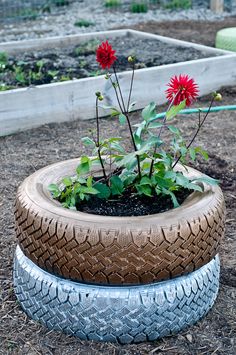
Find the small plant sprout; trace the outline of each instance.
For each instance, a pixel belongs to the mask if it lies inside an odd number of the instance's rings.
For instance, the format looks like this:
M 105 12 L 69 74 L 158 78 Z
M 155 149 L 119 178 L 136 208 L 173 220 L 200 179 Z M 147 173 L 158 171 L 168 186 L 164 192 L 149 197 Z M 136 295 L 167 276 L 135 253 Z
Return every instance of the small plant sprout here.
M 131 7 L 130 8 L 132 13 L 147 13 L 148 11 L 148 6 L 146 2 L 138 2 L 134 1 L 131 5 Z
M 101 69 L 105 71 L 105 80 L 109 81 L 114 91 L 116 99 L 116 106 L 103 106 L 104 95 L 98 90 L 95 95 L 96 121 L 96 134 L 82 139 L 85 146 L 90 147 L 92 152 L 91 156 L 84 155 L 81 159 L 76 171 L 77 176 L 64 178 L 61 184 L 52 184 L 48 187 L 54 198 L 60 201 L 65 208 L 78 209 L 79 205 L 91 199 L 118 200 L 123 196 L 135 196 L 149 198 L 151 204 L 153 199 L 166 197 L 171 198 L 174 209 L 180 205 L 177 196 L 181 191 L 188 191 L 188 195 L 193 191 L 203 192 L 203 184 L 217 184 L 216 180 L 206 176 L 198 178 L 188 178 L 184 172 L 187 162 L 194 162 L 199 155 L 208 160 L 208 154 L 203 148 L 195 144 L 196 139 L 211 110 L 213 103 L 222 99 L 221 93 L 214 93 L 207 112 L 203 115 L 200 108 L 198 112 L 197 126 L 189 140 L 184 139 L 181 131 L 176 125 L 177 119 L 174 120 L 183 108 L 193 105 L 199 94 L 199 87 L 193 78 L 186 74 L 182 74 L 171 77 L 165 92 L 168 105 L 164 118 L 159 118 L 156 113 L 157 108 L 154 102 L 149 103 L 141 112 L 141 119 L 139 123 L 132 124 L 131 113 L 136 104 L 132 100 L 135 72 L 135 57 L 130 55 L 127 60 L 131 68 L 129 91 L 126 98 L 123 93 L 117 72 L 119 61 L 115 51 L 109 42 L 105 41 L 98 46 L 96 52 L 96 59 Z M 111 137 L 105 138 L 101 137 L 100 129 L 99 106 L 110 110 L 114 125 L 127 125 L 131 146 L 131 150 L 123 143 L 121 137 Z M 101 166 L 101 174 L 94 173 L 94 166 Z M 179 169 L 182 164 L 183 169 Z
M 79 27 L 87 27 L 85 28 L 92 26 L 96 25 L 95 24 L 95 23 L 89 20 L 85 19 L 81 19 L 77 20 L 74 24 L 74 26 Z
M 113 8 L 121 6 L 121 0 L 105 0 L 104 5 L 105 7 L 109 8 Z

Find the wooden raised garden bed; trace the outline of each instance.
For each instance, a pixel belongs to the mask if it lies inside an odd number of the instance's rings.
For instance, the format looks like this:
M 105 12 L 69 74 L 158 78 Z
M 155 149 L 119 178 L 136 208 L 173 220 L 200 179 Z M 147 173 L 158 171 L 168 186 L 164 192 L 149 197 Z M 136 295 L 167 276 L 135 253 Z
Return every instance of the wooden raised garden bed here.
M 200 95 L 205 95 L 225 85 L 234 85 L 236 81 L 236 54 L 229 52 L 205 46 L 156 35 L 132 30 L 116 30 L 103 32 L 33 40 L 11 42 L 0 44 L 0 52 L 5 52 L 10 56 L 23 56 L 26 52 L 48 51 L 50 48 L 52 53 L 56 48 L 64 49 L 70 46 L 78 46 L 82 43 L 92 40 L 101 41 L 107 39 L 111 41 L 120 38 L 125 42 L 134 39 L 146 41 L 159 41 L 179 50 L 180 48 L 199 51 L 199 59 L 193 59 L 172 64 L 155 66 L 137 70 L 132 100 L 137 101 L 136 109 L 142 108 L 151 101 L 161 104 L 166 101 L 164 93 L 167 83 L 172 75 L 184 73 L 194 77 L 200 88 Z M 107 103 L 112 104 L 115 100 L 114 93 L 108 81 L 104 80 L 104 75 L 40 85 L 36 85 L 0 92 L 0 136 L 14 133 L 20 130 L 31 128 L 47 123 L 68 121 L 78 119 L 82 120 L 95 118 L 94 93 L 99 90 L 104 93 Z M 124 71 L 119 73 L 120 82 L 125 96 L 129 90 L 131 71 Z M 104 110 L 104 116 L 108 113 Z

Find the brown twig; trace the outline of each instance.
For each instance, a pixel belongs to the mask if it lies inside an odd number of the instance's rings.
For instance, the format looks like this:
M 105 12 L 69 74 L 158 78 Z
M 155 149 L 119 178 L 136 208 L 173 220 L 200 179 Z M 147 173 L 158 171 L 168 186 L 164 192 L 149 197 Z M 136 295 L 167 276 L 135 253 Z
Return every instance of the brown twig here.
M 116 80 L 116 83 L 114 83 L 110 77 L 110 81 L 111 81 L 113 87 L 114 87 L 115 92 L 118 103 L 119 106 L 122 113 L 126 118 L 128 125 L 132 142 L 135 152 L 138 150 L 135 142 L 130 121 L 128 112 L 125 109 L 124 100 L 122 94 L 120 84 L 116 72 L 114 65 L 113 68 Z M 136 156 L 137 160 L 138 170 L 140 180 L 141 178 L 141 169 L 139 156 Z M 120 95 L 122 103 L 122 105 L 119 99 L 119 96 L 115 84 L 117 84 L 117 85 Z M 131 89 L 132 91 L 132 87 L 131 85 Z M 130 95 L 131 97 L 131 92 Z M 123 108 L 122 106 L 123 105 Z
M 113 69 L 117 85 L 119 92 L 123 107 L 123 111 L 126 112 L 124 100 L 121 89 L 119 81 L 116 70 L 115 65 L 113 65 Z
M 99 159 L 102 169 L 104 178 L 107 183 L 107 177 L 105 169 L 101 155 L 100 148 L 100 136 L 99 123 L 98 106 L 98 102 L 99 98 L 97 96 L 96 98 L 96 116 L 97 132 L 97 138 L 96 145 L 98 149 L 98 155 Z
M 128 100 L 127 107 L 127 112 L 129 112 L 129 107 L 131 99 L 131 97 L 133 86 L 134 79 L 135 67 L 135 63 L 133 62 L 132 70 L 132 74 L 130 88 Z
M 198 127 L 196 131 L 186 148 L 189 149 L 189 148 L 192 144 L 196 138 L 200 130 L 209 114 L 213 103 L 215 99 L 215 97 L 213 97 L 210 103 L 208 110 L 205 115 L 202 121 L 200 119 L 200 110 L 199 113 L 199 120 Z M 180 160 L 182 156 L 182 154 L 180 154 L 180 155 L 175 162 L 172 167 L 172 170 L 175 167 Z
M 175 99 L 179 93 L 180 90 L 177 91 L 177 92 L 170 103 L 167 109 L 165 116 L 163 120 L 163 124 L 160 129 L 159 133 L 157 137 L 159 139 L 161 135 L 163 128 L 165 125 L 167 118 L 167 114 L 171 107 L 173 106 Z M 153 170 L 154 163 L 155 159 L 153 158 L 151 162 L 151 164 L 149 174 L 149 178 L 151 178 Z M 157 151 L 158 144 L 156 144 L 154 148 L 153 157 L 156 153 L 156 149 Z

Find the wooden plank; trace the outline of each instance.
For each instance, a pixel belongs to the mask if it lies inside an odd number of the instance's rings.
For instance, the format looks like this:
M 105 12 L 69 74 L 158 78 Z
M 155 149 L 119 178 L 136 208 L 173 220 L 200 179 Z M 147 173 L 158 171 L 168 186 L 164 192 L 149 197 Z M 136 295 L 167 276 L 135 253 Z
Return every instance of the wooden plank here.
M 210 3 L 210 9 L 214 12 L 219 14 L 223 12 L 224 10 L 224 0 L 211 0 Z
M 15 54 L 23 52 L 40 50 L 44 49 L 59 48 L 63 48 L 66 46 L 78 45 L 80 43 L 88 41 L 92 39 L 110 39 L 120 37 L 128 36 L 130 35 L 137 38 L 146 38 L 159 40 L 163 42 L 179 46 L 187 47 L 191 47 L 196 49 L 207 53 L 218 54 L 225 54 L 230 52 L 223 50 L 198 44 L 172 38 L 144 32 L 133 30 L 127 29 L 129 30 L 118 30 L 95 32 L 85 34 L 67 35 L 69 36 L 43 38 L 30 40 L 16 41 L 0 43 L 0 52 L 6 52 L 10 54 Z
M 9 54 L 16 54 L 29 51 L 33 51 L 46 49 L 57 48 L 62 48 L 71 46 L 94 39 L 98 39 L 101 40 L 126 36 L 128 35 L 128 30 L 112 30 L 112 31 L 90 32 L 92 33 L 79 34 L 64 36 L 43 38 L 28 40 L 19 41 L 15 41 L 0 43 L 0 52 L 5 52 Z
M 109 81 L 104 80 L 103 76 L 98 77 L 83 79 L 60 83 L 44 85 L 32 88 L 13 90 L 1 93 L 0 108 L 0 135 L 4 135 L 11 134 L 24 129 L 36 127 L 49 122 L 60 122 L 78 119 L 82 120 L 95 118 L 94 97 L 94 92 L 99 91 L 103 92 L 107 102 L 105 103 L 115 105 L 116 101 L 113 89 L 110 85 Z M 200 95 L 207 94 L 225 85 L 236 85 L 236 55 L 232 54 L 213 58 L 209 58 L 145 69 L 141 69 L 135 72 L 134 93 L 131 101 L 137 101 L 136 109 L 142 108 L 151 101 L 161 104 L 166 101 L 164 93 L 166 86 L 171 76 L 184 73 L 194 77 L 200 88 Z M 130 83 L 131 72 L 124 72 L 119 74 L 120 81 L 125 97 L 127 97 Z M 101 110 L 103 116 L 107 113 Z
M 180 46 L 190 48 L 196 48 L 194 49 L 204 52 L 202 53 L 217 54 L 232 54 L 232 52 L 230 51 L 220 49 L 203 45 L 195 43 L 185 41 L 172 38 L 159 35 L 150 33 L 133 30 L 129 29 L 128 32 L 131 36 L 146 39 L 154 39 L 161 41 L 165 43 L 171 44 L 175 46 Z

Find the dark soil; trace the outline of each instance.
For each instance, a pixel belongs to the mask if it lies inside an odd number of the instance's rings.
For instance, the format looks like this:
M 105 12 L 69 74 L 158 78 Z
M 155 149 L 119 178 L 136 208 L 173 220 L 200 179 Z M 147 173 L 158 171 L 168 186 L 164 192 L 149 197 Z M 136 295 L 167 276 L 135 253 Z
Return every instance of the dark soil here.
M 121 345 L 106 343 L 86 342 L 54 331 L 50 331 L 27 317 L 17 302 L 13 291 L 12 276 L 12 263 L 16 242 L 14 230 L 13 205 L 17 186 L 30 174 L 42 167 L 57 161 L 80 156 L 87 153 L 81 143 L 81 137 L 88 135 L 94 121 L 78 121 L 47 125 L 10 136 L 0 138 L 0 163 L 1 167 L 0 192 L 0 317 L 0 355 L 140 355 L 154 355 L 158 354 L 177 355 L 236 355 L 236 349 L 236 191 L 236 111 L 225 111 L 210 115 L 198 138 L 196 144 L 203 146 L 211 154 L 208 162 L 200 161 L 196 167 L 213 177 L 219 177 L 224 194 L 227 208 L 226 233 L 220 252 L 222 265 L 221 272 L 220 293 L 214 306 L 207 316 L 194 326 L 176 335 L 151 343 L 144 343 L 136 345 Z M 182 22 L 175 26 L 169 23 L 155 26 L 155 31 L 161 30 L 163 34 L 177 36 L 181 34 L 182 38 L 209 44 L 214 42 L 214 32 L 217 26 L 226 27 L 230 25 L 229 19 L 223 22 L 202 24 L 201 22 L 193 23 Z M 113 119 L 101 119 L 102 131 L 107 136 L 123 136 L 128 147 L 129 143 L 129 134 L 125 126 L 117 128 Z M 197 116 L 179 116 L 178 121 L 188 139 L 194 130 Z M 236 86 L 222 91 L 224 101 L 219 104 L 228 105 L 236 104 Z M 209 97 L 200 99 L 199 106 L 205 106 L 209 105 Z M 132 123 L 136 123 L 140 119 L 135 112 L 132 116 Z
M 220 21 L 192 21 L 188 20 L 184 21 L 162 22 L 163 23 L 155 22 L 151 22 L 141 23 L 134 26 L 131 28 L 138 30 L 146 32 L 154 33 L 159 35 L 166 36 L 195 43 L 203 44 L 208 46 L 215 47 L 215 40 L 216 32 L 223 28 L 236 26 L 236 17 L 230 17 Z
M 0 86 L 4 86 L 9 89 L 17 87 L 23 87 L 31 85 L 37 85 L 46 84 L 59 81 L 63 81 L 88 77 L 100 75 L 105 72 L 100 70 L 95 54 L 97 46 L 100 42 L 93 40 L 76 47 L 39 51 L 32 53 L 21 54 L 14 56 L 9 56 L 6 68 L 0 72 Z M 139 39 L 128 37 L 110 40 L 110 42 L 117 53 L 118 60 L 116 64 L 118 71 L 122 71 L 131 70 L 131 66 L 126 59 L 130 55 L 136 56 L 136 69 L 146 68 L 156 66 L 209 57 L 209 53 L 205 53 L 192 48 L 188 48 L 167 44 L 154 40 Z
M 164 212 L 173 209 L 173 202 L 169 196 L 155 196 L 151 197 L 145 196 L 141 196 L 134 194 L 130 191 L 128 191 L 118 198 L 111 200 L 112 199 L 106 200 L 93 197 L 88 201 L 81 203 L 77 205 L 77 210 L 88 213 L 106 216 L 136 216 L 149 215 Z M 175 195 L 180 205 L 183 203 L 186 198 L 190 195 L 191 191 L 187 189 L 183 189 L 176 192 Z

